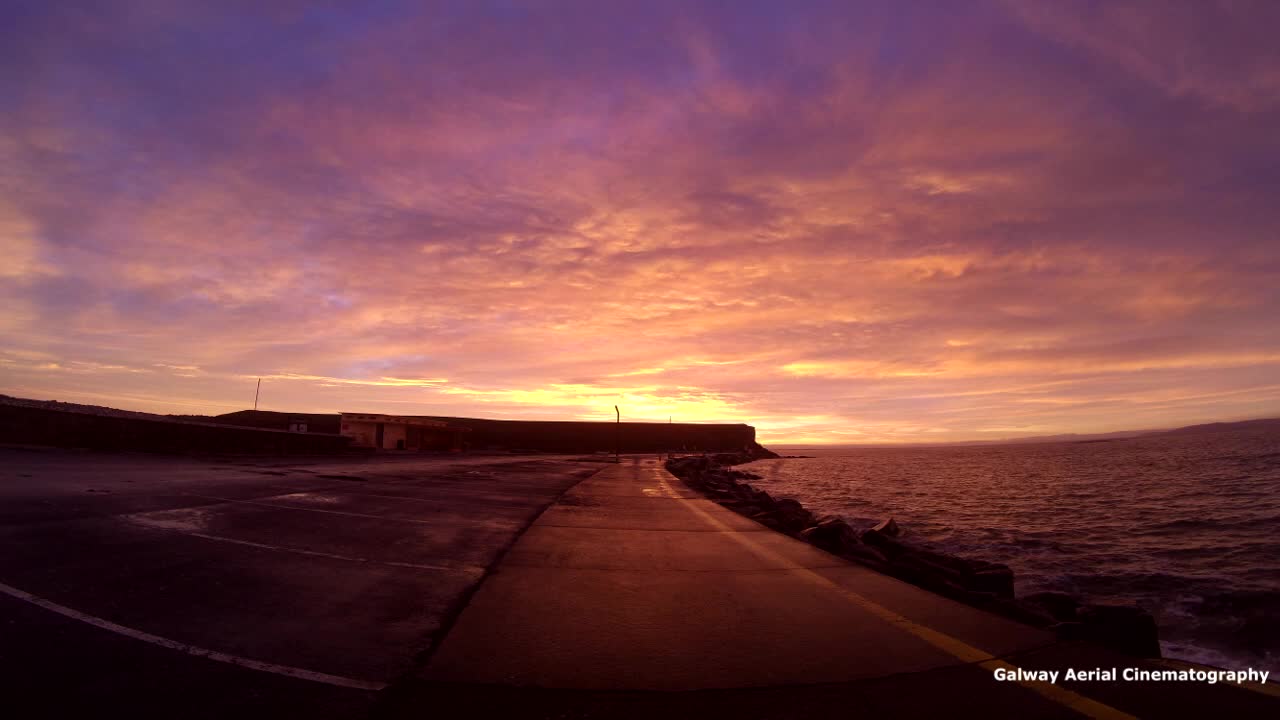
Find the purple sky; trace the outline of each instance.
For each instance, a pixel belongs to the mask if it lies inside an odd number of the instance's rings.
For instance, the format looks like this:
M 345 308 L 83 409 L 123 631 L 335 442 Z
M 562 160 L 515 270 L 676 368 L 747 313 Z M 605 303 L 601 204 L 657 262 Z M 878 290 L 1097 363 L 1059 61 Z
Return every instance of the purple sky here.
M 766 442 L 942 441 L 1155 427 L 1280 414 L 1280 2 L 821 3 L 677 2 L 21 2 L 5 4 L 0 50 L 0 392 L 153 411 L 219 413 L 251 406 L 255 379 L 262 376 L 264 409 L 604 419 L 618 403 L 628 419 L 750 421 Z

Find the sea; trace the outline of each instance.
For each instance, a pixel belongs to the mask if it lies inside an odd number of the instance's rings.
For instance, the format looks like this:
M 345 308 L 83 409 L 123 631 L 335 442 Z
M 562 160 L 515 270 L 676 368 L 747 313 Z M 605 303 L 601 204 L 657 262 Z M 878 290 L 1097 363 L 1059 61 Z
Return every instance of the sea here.
M 1014 569 L 1016 594 L 1061 590 L 1090 602 L 1136 604 L 1152 612 L 1159 626 L 1164 656 L 1234 669 L 1252 668 L 1280 672 L 1280 425 L 1197 431 L 1101 441 L 941 447 L 772 448 L 783 454 L 810 456 L 758 461 L 739 467 L 761 476 L 751 483 L 778 497 L 794 498 L 816 513 L 839 515 L 859 529 L 892 517 L 902 529 L 904 542 L 962 556 L 1004 563 Z

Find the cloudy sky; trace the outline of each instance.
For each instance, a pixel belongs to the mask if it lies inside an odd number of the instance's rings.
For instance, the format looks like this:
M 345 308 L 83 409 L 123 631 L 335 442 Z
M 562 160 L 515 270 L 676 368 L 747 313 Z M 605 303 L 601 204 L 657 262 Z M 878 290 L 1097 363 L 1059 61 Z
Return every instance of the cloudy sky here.
M 249 407 L 261 376 L 263 409 L 605 419 L 617 402 L 628 419 L 752 422 L 765 442 L 939 441 L 1114 430 L 1280 415 L 1280 2 L 1266 2 L 612 2 L 25 2 L 7 3 L 0 47 L 0 393 L 152 411 L 218 413 Z

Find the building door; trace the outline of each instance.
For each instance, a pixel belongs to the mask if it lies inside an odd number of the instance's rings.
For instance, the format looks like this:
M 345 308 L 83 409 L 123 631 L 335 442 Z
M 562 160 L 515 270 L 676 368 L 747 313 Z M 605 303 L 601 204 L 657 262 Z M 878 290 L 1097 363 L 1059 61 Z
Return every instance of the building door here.
M 384 423 L 378 423 L 376 427 L 375 440 L 375 447 L 379 449 L 383 449 L 384 437 Z

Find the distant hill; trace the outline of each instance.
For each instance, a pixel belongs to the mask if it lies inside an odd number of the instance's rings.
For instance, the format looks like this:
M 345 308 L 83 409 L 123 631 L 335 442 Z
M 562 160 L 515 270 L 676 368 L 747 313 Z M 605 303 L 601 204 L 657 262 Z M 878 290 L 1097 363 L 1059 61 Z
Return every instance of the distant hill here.
M 217 420 L 211 416 L 191 415 L 165 415 L 100 406 L 65 402 L 53 400 L 39 400 L 14 397 L 0 394 L 0 405 L 34 408 L 103 416 L 174 422 L 210 424 L 217 424 Z
M 1196 434 L 1245 430 L 1271 430 L 1280 431 L 1280 417 L 1232 422 L 1222 422 L 1194 425 L 1148 434 L 1171 435 Z
M 1230 422 L 1223 422 L 1186 426 L 1173 429 L 1153 429 L 1090 434 L 1064 434 L 984 441 L 974 441 L 954 443 L 948 445 L 986 445 L 1067 443 L 1072 442 L 1097 442 L 1163 435 L 1199 434 L 1209 432 L 1225 432 L 1252 429 L 1273 429 L 1280 432 L 1280 418 L 1270 418 Z
M 1269 418 L 1242 421 L 1201 424 L 1171 429 L 1154 429 L 1085 434 L 1073 433 L 990 440 L 926 443 L 877 443 L 828 445 L 775 443 L 771 447 L 786 449 L 806 448 L 873 447 L 946 447 L 1070 443 L 1086 443 L 1116 441 L 1142 437 L 1169 435 L 1186 435 L 1255 429 L 1280 431 L 1280 418 Z
M 1137 430 L 1133 431 L 1121 431 L 1106 433 L 1078 434 L 1072 433 L 988 441 L 977 441 L 961 444 L 1015 444 L 1038 443 L 1089 442 L 1095 442 L 1125 439 L 1147 435 L 1157 431 L 1145 430 Z

